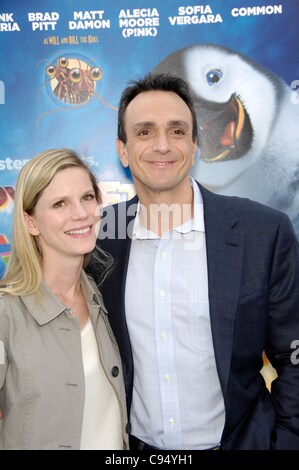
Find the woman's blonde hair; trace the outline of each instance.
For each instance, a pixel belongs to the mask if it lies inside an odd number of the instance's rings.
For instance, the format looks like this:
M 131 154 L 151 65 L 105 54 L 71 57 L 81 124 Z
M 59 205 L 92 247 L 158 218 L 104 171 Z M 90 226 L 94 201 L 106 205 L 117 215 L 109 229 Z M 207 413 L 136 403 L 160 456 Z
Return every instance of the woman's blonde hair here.
M 13 237 L 10 256 L 4 278 L 0 282 L 0 292 L 4 292 L 16 295 L 24 295 L 31 294 L 37 291 L 42 280 L 41 259 L 41 253 L 35 237 L 29 234 L 24 221 L 24 214 L 33 215 L 36 205 L 44 190 L 51 182 L 56 174 L 61 170 L 72 167 L 77 167 L 81 168 L 87 172 L 92 183 L 97 202 L 101 203 L 101 193 L 95 177 L 91 171 L 81 158 L 73 150 L 67 149 L 51 149 L 37 155 L 28 161 L 19 174 L 16 187 L 13 222 Z M 87 266 L 89 260 L 90 254 L 86 254 L 84 258 L 83 268 Z M 101 262 L 107 258 L 100 249 Z

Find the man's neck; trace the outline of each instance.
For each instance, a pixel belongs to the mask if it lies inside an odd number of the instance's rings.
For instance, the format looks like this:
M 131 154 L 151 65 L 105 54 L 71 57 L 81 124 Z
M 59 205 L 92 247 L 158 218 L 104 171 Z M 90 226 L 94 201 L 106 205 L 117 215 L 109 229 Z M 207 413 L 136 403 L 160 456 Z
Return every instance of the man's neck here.
M 184 191 L 166 191 L 156 192 L 150 195 L 147 193 L 138 194 L 140 203 L 140 223 L 149 230 L 161 236 L 172 229 L 183 224 L 184 223 L 193 218 L 194 210 L 194 196 L 192 187 L 189 183 Z

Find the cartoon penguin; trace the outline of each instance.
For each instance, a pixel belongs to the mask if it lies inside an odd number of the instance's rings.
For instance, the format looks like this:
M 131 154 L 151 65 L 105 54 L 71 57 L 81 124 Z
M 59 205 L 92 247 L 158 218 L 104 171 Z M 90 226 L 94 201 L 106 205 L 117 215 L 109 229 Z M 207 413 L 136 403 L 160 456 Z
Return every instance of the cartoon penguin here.
M 193 176 L 206 187 L 216 193 L 246 197 L 282 210 L 290 216 L 299 236 L 299 141 L 298 137 L 299 115 L 299 104 L 295 104 L 291 97 L 294 91 L 275 74 L 249 58 L 233 50 L 213 44 L 199 44 L 179 50 L 168 56 L 155 67 L 154 72 L 168 72 L 178 75 L 187 81 L 194 100 L 199 129 L 198 158 L 192 172 Z

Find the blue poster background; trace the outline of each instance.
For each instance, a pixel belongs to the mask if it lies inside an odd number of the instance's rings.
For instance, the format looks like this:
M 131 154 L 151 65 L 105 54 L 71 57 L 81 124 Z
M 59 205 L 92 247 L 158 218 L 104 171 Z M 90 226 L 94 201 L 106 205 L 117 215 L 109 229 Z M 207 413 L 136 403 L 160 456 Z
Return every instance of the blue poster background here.
M 25 161 L 37 153 L 52 147 L 71 147 L 85 157 L 100 180 L 106 203 L 113 202 L 130 197 L 134 191 L 130 176 L 120 165 L 115 148 L 117 109 L 120 93 L 130 80 L 140 77 L 152 70 L 166 57 L 173 52 L 191 45 L 210 43 L 225 46 L 241 53 L 274 72 L 290 87 L 293 82 L 299 79 L 298 40 L 299 5 L 297 0 L 283 0 L 279 2 L 244 0 L 211 0 L 202 4 L 179 0 L 120 0 L 13 0 L 0 0 L 0 27 L 5 23 L 0 32 L 0 244 L 2 256 L 0 263 L 0 278 L 3 273 L 11 238 L 11 227 L 13 204 L 13 191 L 18 173 Z M 54 93 L 46 68 L 51 65 L 56 66 L 61 56 L 76 64 L 101 67 L 102 77 L 95 85 L 95 92 L 88 101 L 81 104 L 63 103 Z M 203 22 L 199 24 L 177 24 L 179 7 L 188 7 L 186 11 L 192 11 L 194 6 L 211 9 L 213 13 L 221 16 L 221 22 Z M 133 22 L 139 17 L 135 10 L 148 9 L 148 18 L 153 18 L 153 8 L 158 11 L 158 27 L 134 27 L 132 36 L 124 37 L 125 28 L 120 26 L 120 13 L 124 19 L 134 15 Z M 257 5 L 262 6 L 282 5 L 282 14 L 232 16 L 232 8 L 243 10 Z M 69 21 L 74 21 L 74 12 L 80 11 L 97 19 L 96 27 L 85 29 L 71 29 Z M 34 30 L 28 14 L 38 12 L 44 15 L 44 21 L 37 21 Z M 59 13 L 59 18 L 54 26 L 44 14 Z M 109 26 L 99 28 L 101 20 L 107 21 Z M 15 23 L 20 30 L 9 30 Z M 201 16 L 199 12 L 188 16 Z M 298 103 L 295 96 L 294 107 Z M 103 13 L 90 14 L 95 11 Z

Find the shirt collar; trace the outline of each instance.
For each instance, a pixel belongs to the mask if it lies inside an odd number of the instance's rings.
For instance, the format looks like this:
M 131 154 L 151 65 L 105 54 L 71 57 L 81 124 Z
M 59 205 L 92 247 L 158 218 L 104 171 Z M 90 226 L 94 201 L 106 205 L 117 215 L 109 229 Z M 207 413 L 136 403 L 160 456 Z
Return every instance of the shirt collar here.
M 194 214 L 193 218 L 187 221 L 179 226 L 173 228 L 172 230 L 183 234 L 193 231 L 205 232 L 204 220 L 203 203 L 202 195 L 199 187 L 195 180 L 191 177 L 189 177 L 190 183 L 193 189 Z M 139 200 L 138 202 L 136 216 L 134 223 L 133 232 L 133 239 L 159 239 L 160 237 L 155 233 L 149 230 L 145 227 L 141 225 L 140 216 L 140 209 L 141 205 Z

